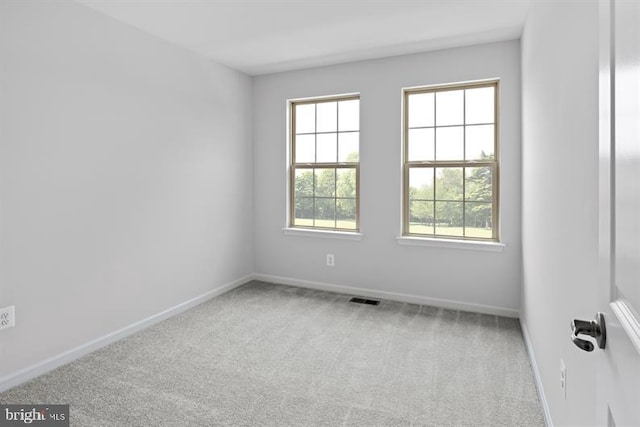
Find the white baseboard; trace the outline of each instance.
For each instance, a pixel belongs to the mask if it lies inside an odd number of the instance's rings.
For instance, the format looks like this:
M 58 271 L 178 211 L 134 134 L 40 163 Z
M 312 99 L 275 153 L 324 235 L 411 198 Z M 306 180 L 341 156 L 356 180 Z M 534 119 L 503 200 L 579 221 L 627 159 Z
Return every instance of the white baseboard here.
M 543 411 L 546 427 L 553 427 L 553 424 L 548 403 L 544 391 L 541 378 L 529 333 L 525 323 L 520 319 L 521 327 L 524 339 L 525 346 L 529 357 L 533 372 L 536 387 L 538 395 Z
M 376 298 L 416 304 L 433 306 L 457 310 L 496 315 L 515 318 L 519 318 L 519 310 L 494 306 L 485 305 L 435 298 L 431 298 L 422 296 L 384 291 L 380 291 L 362 288 L 339 285 L 284 277 L 261 274 L 254 274 L 253 278 L 257 280 L 279 284 L 347 294 L 352 294 L 372 298 Z
M 331 284 L 262 274 L 251 274 L 218 287 L 203 294 L 135 323 L 98 338 L 11 374 L 0 379 L 0 393 L 63 365 L 168 318 L 177 315 L 206 301 L 227 292 L 252 280 L 258 280 L 280 284 L 327 291 L 424 305 L 517 318 L 519 314 L 518 310 L 500 307 L 469 303 L 414 295 Z M 523 332 L 534 370 L 539 393 L 541 389 L 539 377 L 526 332 Z M 552 427 L 546 401 L 542 392 L 541 399 L 549 427 Z
M 96 350 L 135 333 L 161 321 L 181 313 L 202 303 L 242 285 L 253 279 L 254 275 L 248 275 L 218 287 L 198 296 L 130 325 L 115 331 L 57 355 L 11 374 L 0 379 L 0 393 L 43 374 L 79 358 Z

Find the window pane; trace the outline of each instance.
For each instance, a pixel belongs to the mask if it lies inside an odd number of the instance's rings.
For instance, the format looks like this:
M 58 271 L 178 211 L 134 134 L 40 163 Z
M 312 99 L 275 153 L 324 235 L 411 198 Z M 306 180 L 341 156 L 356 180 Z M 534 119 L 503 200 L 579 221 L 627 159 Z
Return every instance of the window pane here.
M 295 138 L 295 163 L 311 163 L 315 162 L 315 135 L 297 135 Z
M 337 132 L 337 102 L 322 102 L 317 104 L 316 103 L 317 113 L 317 132 Z
M 409 232 L 421 234 L 434 234 L 434 202 L 422 201 L 410 201 L 409 222 Z
M 480 123 L 494 123 L 494 87 L 482 87 L 484 88 L 470 89 L 466 90 L 465 107 L 465 120 L 467 124 Z
M 492 207 L 491 203 L 485 203 L 467 202 L 465 205 L 465 236 L 469 237 L 486 238 L 492 238 Z
M 436 93 L 436 126 L 455 125 L 463 125 L 463 90 L 456 90 L 454 91 L 445 91 Z
M 295 181 L 294 188 L 295 198 L 297 199 L 301 197 L 313 197 L 313 178 L 314 180 L 313 170 L 309 169 L 299 169 L 295 171 Z
M 421 129 L 410 129 L 408 132 L 408 161 L 425 161 L 434 160 L 435 142 L 435 128 L 423 128 Z
M 409 171 L 409 199 L 412 200 L 420 199 L 425 200 L 433 200 L 434 196 L 434 168 L 411 168 Z
M 357 166 L 359 159 L 359 99 L 351 97 L 343 99 L 303 101 L 299 104 L 293 103 L 294 113 L 291 118 L 295 120 L 291 127 L 292 153 L 290 166 L 293 170 L 291 199 L 291 225 L 357 230 L 358 212 L 358 191 Z
M 313 198 L 296 198 L 295 202 L 295 206 L 294 225 L 307 226 L 313 226 L 313 221 L 314 207 Z
M 334 197 L 335 193 L 335 172 L 336 172 L 334 168 L 328 168 L 324 169 L 315 169 L 315 197 Z
M 321 199 L 315 198 L 315 211 L 314 215 L 315 223 L 314 225 L 318 227 L 335 227 L 335 199 Z
M 347 101 L 342 101 L 338 102 L 338 131 L 355 131 L 359 130 L 359 100 L 351 100 Z
M 356 198 L 356 169 L 337 169 L 337 174 L 336 197 Z
M 317 148 L 317 156 L 316 161 L 320 163 L 323 162 L 330 162 L 335 163 L 337 160 L 337 133 L 330 133 L 328 134 L 316 134 Z
M 296 105 L 295 116 L 295 133 L 299 134 L 302 133 L 311 133 L 315 132 L 315 104 L 302 104 L 300 105 Z
M 410 128 L 415 127 L 421 127 L 434 126 L 434 93 L 421 93 L 417 94 L 408 94 L 408 125 Z
M 436 234 L 450 236 L 463 237 L 463 202 L 442 202 L 436 201 L 436 216 L 435 220 L 436 224 Z
M 492 169 L 489 167 L 467 167 L 465 170 L 465 193 L 465 200 L 470 201 L 483 201 L 490 202 L 493 198 L 493 184 Z
M 458 201 L 463 199 L 463 172 L 462 168 L 436 168 L 436 173 L 435 198 L 439 201 Z
M 436 160 L 463 160 L 464 153 L 463 132 L 463 126 L 436 128 Z
M 359 132 L 351 132 L 347 133 L 338 133 L 338 162 L 357 162 L 359 159 Z
M 477 239 L 493 239 L 498 237 L 498 231 L 493 229 L 492 218 L 497 196 L 494 192 L 494 173 L 497 169 L 496 150 L 497 117 L 495 97 L 498 85 L 487 82 L 484 87 L 463 84 L 419 89 L 413 92 L 405 92 L 405 103 L 406 107 L 404 153 L 407 171 L 405 186 L 406 198 L 404 204 L 406 224 L 405 234 L 419 234 Z M 419 90 L 431 91 L 419 94 Z
M 494 125 L 479 125 L 477 126 L 467 126 L 465 130 L 466 134 L 465 147 L 466 152 L 465 157 L 468 160 L 479 160 L 494 159 Z
M 351 198 L 347 199 L 336 199 L 336 210 L 337 228 L 356 229 L 356 200 Z

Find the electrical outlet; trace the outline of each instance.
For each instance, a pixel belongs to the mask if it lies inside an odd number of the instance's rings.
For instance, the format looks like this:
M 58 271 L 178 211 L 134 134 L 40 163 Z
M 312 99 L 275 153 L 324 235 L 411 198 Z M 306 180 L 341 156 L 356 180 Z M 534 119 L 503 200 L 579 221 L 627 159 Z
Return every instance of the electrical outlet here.
M 0 309 L 0 329 L 10 328 L 15 326 L 15 306 L 11 306 Z
M 566 401 L 566 382 L 567 378 L 566 377 L 566 367 L 562 358 L 560 361 L 560 383 L 563 397 Z
M 326 266 L 330 267 L 334 267 L 335 265 L 335 258 L 334 254 L 326 254 Z

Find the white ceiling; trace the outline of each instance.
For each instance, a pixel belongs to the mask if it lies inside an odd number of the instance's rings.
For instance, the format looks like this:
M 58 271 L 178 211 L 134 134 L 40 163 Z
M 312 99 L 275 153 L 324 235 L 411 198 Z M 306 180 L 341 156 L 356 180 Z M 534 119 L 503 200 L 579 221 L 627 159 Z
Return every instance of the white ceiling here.
M 530 0 L 77 0 L 82 3 L 126 23 L 248 74 L 255 75 L 460 46 L 520 38 Z

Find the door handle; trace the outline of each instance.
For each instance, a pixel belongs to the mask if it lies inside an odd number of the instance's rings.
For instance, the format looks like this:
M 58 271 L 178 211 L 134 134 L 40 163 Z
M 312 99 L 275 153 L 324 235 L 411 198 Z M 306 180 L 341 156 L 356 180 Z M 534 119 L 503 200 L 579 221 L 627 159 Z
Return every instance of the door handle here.
M 597 313 L 595 319 L 591 321 L 587 321 L 575 319 L 571 321 L 571 333 L 572 331 L 571 340 L 576 346 L 585 351 L 590 352 L 595 348 L 592 342 L 578 337 L 578 335 L 586 335 L 595 338 L 599 348 L 604 349 L 606 345 L 606 327 L 603 313 Z

